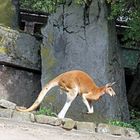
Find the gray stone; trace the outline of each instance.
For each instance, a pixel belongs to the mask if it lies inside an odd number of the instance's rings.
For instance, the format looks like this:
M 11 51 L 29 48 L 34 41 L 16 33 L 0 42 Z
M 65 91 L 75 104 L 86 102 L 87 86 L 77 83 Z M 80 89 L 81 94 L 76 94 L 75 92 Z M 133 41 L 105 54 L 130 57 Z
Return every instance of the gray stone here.
M 97 132 L 100 133 L 108 133 L 113 135 L 124 136 L 130 137 L 137 138 L 139 137 L 139 133 L 134 130 L 135 129 L 129 128 L 128 128 L 116 126 L 105 124 L 99 124 L 97 128 Z
M 108 95 L 104 95 L 98 102 L 94 103 L 94 108 L 95 112 L 86 118 L 82 111 L 86 112 L 85 106 L 79 97 L 72 103 L 71 107 L 65 117 L 71 118 L 75 120 L 86 121 L 91 121 L 94 119 L 93 114 L 98 114 L 104 118 L 104 120 L 107 119 L 129 120 L 129 113 L 126 95 L 125 84 L 124 72 L 121 59 L 120 53 L 120 49 L 117 45 L 117 41 L 115 31 L 115 24 L 108 21 L 107 16 L 107 8 L 105 0 L 92 0 L 89 10 L 89 16 L 84 20 L 83 15 L 85 8 L 75 5 L 72 1 L 72 5 L 68 5 L 68 0 L 66 0 L 66 4 L 61 6 L 57 9 L 56 13 L 50 15 L 46 27 L 42 29 L 42 34 L 44 35 L 43 42 L 41 49 L 42 65 L 42 87 L 50 80 L 63 72 L 75 69 L 79 69 L 84 71 L 88 73 L 95 81 L 98 86 L 102 86 L 109 82 L 117 81 L 117 84 L 113 86 L 114 91 L 116 92 L 116 96 L 112 97 Z M 64 104 L 67 96 L 56 94 L 58 90 L 54 89 L 53 91 L 49 92 L 43 101 L 42 106 L 49 105 L 53 108 L 59 112 Z M 89 23 L 85 25 L 85 20 Z
M 15 68 L 8 67 L 3 65 L 0 65 L 0 99 L 5 99 L 12 102 L 18 104 L 16 105 L 28 107 L 34 102 L 38 95 L 41 89 L 40 88 L 40 74 L 29 72 L 24 70 L 20 70 Z
M 0 108 L 0 117 L 9 118 L 11 118 L 13 113 L 13 110 L 9 109 L 4 109 Z
M 62 128 L 63 128 L 67 130 L 72 130 L 75 126 L 76 122 L 73 120 L 69 118 L 64 118 L 66 119 L 63 119 L 62 125 L 63 123 Z
M 6 26 L 14 28 L 17 27 L 18 21 L 17 20 L 17 16 L 18 14 L 16 12 L 16 8 L 14 4 L 13 5 L 13 0 L 3 0 L 5 1 L 1 0 L 0 1 L 0 6 L 1 4 L 0 9 L 0 23 Z
M 126 136 L 134 138 L 139 138 L 140 137 L 139 132 L 138 132 L 135 130 L 131 128 L 126 128 L 124 129 L 125 133 L 125 137 Z
M 91 122 L 78 122 L 77 120 L 76 124 L 76 128 L 77 130 L 90 131 L 95 132 L 96 126 L 96 124 Z
M 3 99 L 1 99 L 0 102 L 0 107 L 3 107 L 7 109 L 13 109 L 13 110 L 16 108 L 16 104 L 7 100 Z
M 14 111 L 13 114 L 12 119 L 20 122 L 34 122 L 35 120 L 34 115 L 32 113 L 28 112 L 22 112 Z
M 50 125 L 57 126 L 61 125 L 62 120 L 55 117 L 48 116 L 44 115 L 35 115 L 35 119 L 37 123 L 49 124 Z
M 23 67 L 27 69 L 31 69 L 35 70 L 40 71 L 40 57 L 39 53 L 40 49 L 40 43 L 32 36 L 28 34 L 18 32 L 18 31 L 10 29 L 11 28 L 5 28 L 7 27 L 0 26 L 0 59 L 0 63 L 6 63 L 10 65 L 15 65 L 19 67 Z
M 106 124 L 100 123 L 97 128 L 98 129 L 96 129 L 98 133 L 109 133 L 115 135 L 124 135 L 124 128 L 117 126 L 110 125 Z

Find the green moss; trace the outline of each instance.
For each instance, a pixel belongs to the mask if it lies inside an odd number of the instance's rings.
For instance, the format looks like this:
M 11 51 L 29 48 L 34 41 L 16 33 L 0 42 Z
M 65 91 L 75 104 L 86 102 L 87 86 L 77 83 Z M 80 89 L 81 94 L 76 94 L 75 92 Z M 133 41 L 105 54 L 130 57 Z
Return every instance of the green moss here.
M 44 67 L 53 68 L 55 66 L 56 62 L 56 60 L 52 53 L 52 50 L 48 47 L 42 47 L 41 52 L 43 60 L 44 66 Z M 45 65 L 46 65 L 46 66 L 45 67 Z
M 49 94 L 51 95 L 46 96 L 42 102 L 41 105 L 41 107 L 45 107 L 54 108 L 54 103 L 56 100 L 56 94 L 54 94 L 51 90 Z M 58 108 L 60 107 L 58 106 L 57 106 Z
M 55 99 L 56 98 L 55 95 L 50 95 L 46 97 L 45 100 L 46 103 L 51 102 L 53 102 Z
M 6 25 L 4 26 L 8 26 L 11 27 L 14 21 L 13 16 L 14 18 L 15 12 L 15 10 L 13 5 L 12 4 L 11 0 L 0 0 L 0 23 Z
M 9 52 L 9 48 L 4 47 L 4 44 L 5 38 L 0 36 L 0 54 L 8 54 Z
M 8 48 L 2 47 L 0 47 L 0 54 L 7 54 L 9 52 Z

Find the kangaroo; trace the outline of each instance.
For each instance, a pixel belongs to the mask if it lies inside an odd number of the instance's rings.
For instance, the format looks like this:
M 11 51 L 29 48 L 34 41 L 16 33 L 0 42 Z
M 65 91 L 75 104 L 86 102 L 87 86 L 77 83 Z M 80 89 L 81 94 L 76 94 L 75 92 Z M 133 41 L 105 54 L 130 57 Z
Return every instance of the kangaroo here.
M 114 90 L 112 89 L 112 85 L 116 82 L 106 84 L 105 86 L 98 87 L 95 83 L 93 79 L 86 73 L 82 71 L 78 70 L 73 70 L 61 74 L 49 82 L 44 86 L 36 100 L 31 107 L 30 107 L 26 109 L 22 109 L 18 107 L 17 108 L 18 111 L 25 112 L 29 112 L 34 110 L 39 106 L 42 101 L 44 97 L 50 89 L 56 86 L 59 86 L 61 90 L 65 91 L 65 92 L 67 96 L 66 102 L 61 111 L 59 112 L 58 117 L 59 118 L 64 118 L 66 113 L 68 110 L 70 106 L 73 101 L 78 95 L 82 96 L 83 103 L 86 105 L 88 112 L 86 113 L 93 113 L 94 111 L 92 104 L 92 101 L 97 100 L 103 95 L 106 93 L 110 95 L 110 96 L 114 96 L 115 94 Z

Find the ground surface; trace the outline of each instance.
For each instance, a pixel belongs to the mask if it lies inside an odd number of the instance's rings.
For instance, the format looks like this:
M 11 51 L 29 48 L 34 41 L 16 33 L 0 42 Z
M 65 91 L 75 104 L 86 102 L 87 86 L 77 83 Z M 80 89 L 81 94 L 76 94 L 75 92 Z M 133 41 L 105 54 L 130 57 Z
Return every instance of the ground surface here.
M 75 130 L 68 131 L 63 129 L 59 127 L 55 127 L 47 125 L 40 124 L 26 123 L 13 121 L 6 119 L 1 119 L 0 117 L 0 140 L 75 140 L 73 139 L 80 140 L 135 140 L 137 139 L 127 138 L 116 136 L 106 135 L 94 133 Z

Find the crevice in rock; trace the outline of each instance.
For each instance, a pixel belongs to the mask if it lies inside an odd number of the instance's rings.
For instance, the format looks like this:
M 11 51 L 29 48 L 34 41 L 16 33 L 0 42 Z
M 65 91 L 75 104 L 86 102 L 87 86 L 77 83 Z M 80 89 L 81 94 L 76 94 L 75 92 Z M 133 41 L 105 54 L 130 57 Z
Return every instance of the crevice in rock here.
M 64 23 L 65 17 L 64 18 L 65 14 L 64 16 L 65 13 L 65 4 L 63 4 L 63 12 L 62 17 L 62 21 L 63 33 L 65 30 L 65 21 Z
M 70 34 L 75 33 L 74 31 L 70 31 L 69 32 L 68 27 L 64 27 L 63 30 L 64 31 L 65 31 Z
M 87 0 L 84 7 L 84 11 L 83 16 L 84 26 L 86 26 L 90 24 L 89 14 L 90 8 L 90 6 L 92 2 L 92 0 Z
M 92 1 L 93 0 L 87 0 L 84 7 L 83 14 L 83 21 L 84 35 L 85 41 L 87 45 L 88 46 L 89 46 L 87 41 L 86 38 L 87 38 L 86 35 L 86 26 L 90 24 L 90 17 L 89 16 L 90 8 Z
M 100 16 L 101 10 L 100 1 L 99 0 L 97 1 L 98 9 L 98 15 L 96 16 L 97 18 L 97 22 Z
M 68 3 L 68 7 L 72 4 L 72 0 L 69 0 Z
M 37 70 L 24 67 L 12 64 L 1 61 L 0 60 L 0 65 L 7 66 L 8 67 L 17 68 L 15 69 L 20 70 L 30 72 L 37 74 L 41 74 L 41 71 Z

